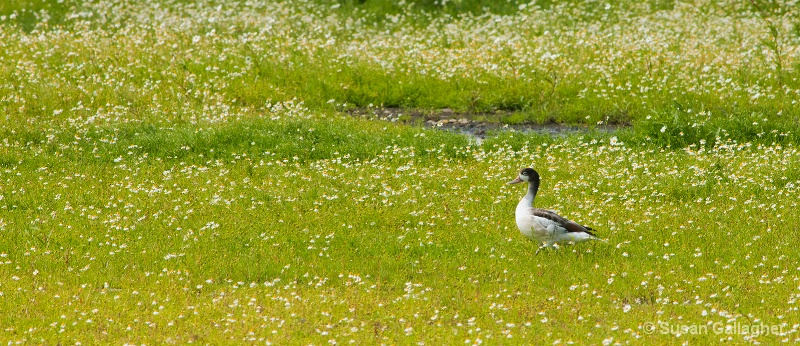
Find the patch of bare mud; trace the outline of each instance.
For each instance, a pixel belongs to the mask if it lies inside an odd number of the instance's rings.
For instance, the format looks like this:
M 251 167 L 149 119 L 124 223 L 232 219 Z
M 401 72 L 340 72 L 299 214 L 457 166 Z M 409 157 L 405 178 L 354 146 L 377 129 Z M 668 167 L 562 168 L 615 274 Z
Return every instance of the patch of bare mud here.
M 505 124 L 500 122 L 500 118 L 511 113 L 498 112 L 490 113 L 461 113 L 448 109 L 444 109 L 436 111 L 423 111 L 399 108 L 361 108 L 348 111 L 351 116 L 393 122 L 398 122 L 466 134 L 481 139 L 485 138 L 487 133 L 494 130 L 538 133 L 556 135 L 565 135 L 575 133 L 583 133 L 592 130 L 586 125 L 567 125 L 555 123 L 541 124 Z M 596 125 L 593 130 L 612 132 L 627 126 L 627 124 Z M 494 121 L 479 120 L 477 119 L 491 119 Z

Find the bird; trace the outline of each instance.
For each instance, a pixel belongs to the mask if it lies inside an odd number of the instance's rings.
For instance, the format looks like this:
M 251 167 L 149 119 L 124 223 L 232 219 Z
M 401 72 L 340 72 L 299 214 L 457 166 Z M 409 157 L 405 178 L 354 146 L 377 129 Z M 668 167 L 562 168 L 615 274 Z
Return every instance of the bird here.
M 559 215 L 555 211 L 533 207 L 533 203 L 538 191 L 540 183 L 540 174 L 532 168 L 528 167 L 521 170 L 517 178 L 507 183 L 510 185 L 528 182 L 528 192 L 518 203 L 515 213 L 517 226 L 523 235 L 539 244 L 536 254 L 543 248 L 551 248 L 555 246 L 567 244 L 575 244 L 591 240 L 602 240 L 595 235 L 595 230 L 591 228 L 569 220 Z

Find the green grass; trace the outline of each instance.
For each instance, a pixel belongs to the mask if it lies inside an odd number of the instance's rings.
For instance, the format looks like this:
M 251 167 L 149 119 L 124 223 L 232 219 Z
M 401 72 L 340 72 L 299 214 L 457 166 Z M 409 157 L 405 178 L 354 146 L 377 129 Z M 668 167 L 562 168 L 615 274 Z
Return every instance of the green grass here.
M 274 343 L 321 343 L 329 340 L 386 343 L 491 341 L 528 342 L 580 341 L 713 342 L 727 336 L 709 332 L 699 336 L 662 334 L 670 325 L 783 324 L 784 332 L 797 331 L 797 213 L 800 156 L 794 147 L 718 144 L 709 150 L 692 147 L 678 151 L 625 145 L 599 137 L 584 139 L 506 135 L 492 138 L 479 147 L 466 143 L 462 136 L 390 125 L 384 133 L 372 121 L 340 120 L 254 120 L 206 129 L 186 127 L 170 129 L 124 128 L 117 130 L 117 142 L 86 145 L 64 136 L 50 143 L 4 148 L 2 206 L 2 281 L 0 304 L 4 311 L 27 311 L 3 315 L 4 340 L 38 342 L 214 343 L 268 340 Z M 513 224 L 513 207 L 523 191 L 503 184 L 525 165 L 535 165 L 545 177 L 538 204 L 593 226 L 606 240 L 533 256 L 535 246 L 520 235 Z M 758 336 L 760 342 L 795 340 L 795 336 Z M 645 334 L 646 322 L 662 322 L 654 335 Z M 314 150 L 299 150 L 307 135 Z M 746 336 L 731 335 L 733 342 L 744 342 Z M 340 141 L 346 132 L 355 142 Z
M 203 3 L 165 2 L 162 9 L 124 1 L 112 9 L 100 3 L 64 2 L 10 2 L 0 9 L 7 16 L 2 27 L 4 43 L 0 76 L 6 82 L 0 90 L 4 126 L 18 118 L 43 119 L 61 110 L 59 120 L 117 107 L 122 117 L 152 122 L 185 121 L 204 117 L 203 110 L 224 105 L 226 112 L 264 112 L 266 103 L 299 100 L 312 109 L 329 111 L 376 106 L 435 110 L 444 108 L 483 113 L 498 110 L 515 114 L 508 122 L 589 124 L 612 123 L 651 128 L 650 123 L 678 122 L 677 126 L 711 125 L 732 134 L 745 130 L 747 140 L 760 140 L 740 122 L 754 118 L 785 130 L 800 126 L 797 56 L 791 48 L 800 40 L 792 9 L 756 11 L 750 3 L 719 7 L 674 6 L 674 2 L 624 3 L 609 7 L 583 2 L 523 6 L 513 1 L 488 3 L 464 0 L 446 3 L 416 2 L 402 8 L 385 2 L 301 3 Z M 23 10 L 63 18 L 32 31 L 29 19 L 19 19 Z
M 800 341 L 800 274 L 797 202 L 800 198 L 797 61 L 792 8 L 779 13 L 783 57 L 770 56 L 770 32 L 747 4 L 697 6 L 680 2 L 623 3 L 606 9 L 602 3 L 527 4 L 483 1 L 415 2 L 407 7 L 369 0 L 362 2 L 141 2 L 11 1 L 0 6 L 0 131 L 0 342 L 43 344 L 236 344 L 250 342 L 281 344 L 580 344 L 775 343 Z M 479 114 L 488 122 L 585 124 L 589 132 L 557 136 L 495 131 L 480 143 L 461 135 L 388 122 L 351 118 L 342 111 L 371 105 L 433 112 L 442 108 L 504 115 Z M 524 188 L 505 185 L 524 166 L 534 166 L 544 178 L 536 204 L 593 227 L 604 240 L 542 253 L 515 228 L 513 212 Z M 780 335 L 740 332 L 751 325 L 777 327 Z M 604 124 L 630 124 L 616 132 L 602 132 Z M 740 333 L 719 333 L 727 325 Z M 42 10 L 52 18 L 43 25 Z

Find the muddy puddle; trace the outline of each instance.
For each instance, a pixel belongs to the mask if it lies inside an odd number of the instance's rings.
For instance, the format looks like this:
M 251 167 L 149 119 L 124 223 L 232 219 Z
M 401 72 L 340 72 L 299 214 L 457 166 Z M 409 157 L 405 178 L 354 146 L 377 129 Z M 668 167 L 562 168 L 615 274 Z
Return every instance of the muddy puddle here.
M 613 132 L 628 126 L 624 124 L 598 125 L 591 129 L 586 125 L 566 125 L 554 123 L 548 124 L 502 124 L 498 120 L 506 113 L 463 113 L 455 112 L 449 109 L 444 109 L 437 111 L 421 111 L 398 108 L 370 108 L 366 109 L 356 109 L 348 111 L 351 116 L 393 122 L 398 122 L 464 134 L 473 137 L 480 142 L 490 133 L 496 130 L 554 135 L 555 136 L 589 132 L 591 130 L 597 130 L 607 132 Z M 486 121 L 477 119 L 497 119 L 498 121 Z

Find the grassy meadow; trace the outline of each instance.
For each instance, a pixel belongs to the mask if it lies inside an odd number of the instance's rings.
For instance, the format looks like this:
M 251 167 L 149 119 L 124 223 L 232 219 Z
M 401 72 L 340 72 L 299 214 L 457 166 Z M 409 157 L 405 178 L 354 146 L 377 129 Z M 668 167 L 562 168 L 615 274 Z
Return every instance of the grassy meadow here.
M 800 134 L 800 12 L 795 2 L 625 1 L 615 4 L 575 1 L 329 1 L 11 0 L 0 3 L 0 342 L 6 344 L 603 344 L 771 344 L 800 342 Z M 604 240 L 540 253 L 516 228 L 513 211 L 525 188 L 505 185 L 525 166 L 535 167 L 544 178 L 536 204 L 596 229 Z M 498 130 L 480 142 L 466 136 L 407 124 L 351 117 L 348 111 L 382 107 L 431 112 L 447 108 L 495 123 L 561 123 L 586 127 L 586 132 L 557 136 Z M 609 123 L 621 127 L 612 133 L 598 128 Z

